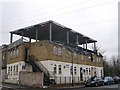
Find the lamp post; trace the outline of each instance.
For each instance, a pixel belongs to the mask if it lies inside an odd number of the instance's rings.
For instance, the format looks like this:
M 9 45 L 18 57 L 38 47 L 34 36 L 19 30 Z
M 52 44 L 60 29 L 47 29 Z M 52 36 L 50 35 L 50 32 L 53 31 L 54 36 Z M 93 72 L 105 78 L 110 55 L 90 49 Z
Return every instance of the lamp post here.
M 71 53 L 72 57 L 71 55 L 72 61 L 72 87 L 74 85 L 74 81 L 73 77 L 74 75 L 73 70 L 74 72 L 73 68 L 74 70 L 73 66 L 75 65 L 73 65 L 74 61 L 74 51 L 77 51 L 78 53 L 78 48 L 76 46 L 76 50 L 72 49 L 71 48 L 72 55 Z
M 72 87 L 74 85 L 73 78 L 73 54 L 74 56 L 73 52 L 74 54 L 73 50 L 71 50 L 72 52 Z

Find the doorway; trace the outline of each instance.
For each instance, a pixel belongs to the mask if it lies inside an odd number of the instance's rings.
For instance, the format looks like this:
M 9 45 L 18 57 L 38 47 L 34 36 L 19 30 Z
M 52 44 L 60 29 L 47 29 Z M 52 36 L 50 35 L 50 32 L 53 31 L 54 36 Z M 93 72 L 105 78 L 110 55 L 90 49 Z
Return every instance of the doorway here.
M 83 81 L 83 75 L 82 70 L 83 72 L 82 66 L 80 69 L 80 80 Z
M 25 60 L 28 60 L 29 58 L 29 48 L 26 48 L 25 51 Z

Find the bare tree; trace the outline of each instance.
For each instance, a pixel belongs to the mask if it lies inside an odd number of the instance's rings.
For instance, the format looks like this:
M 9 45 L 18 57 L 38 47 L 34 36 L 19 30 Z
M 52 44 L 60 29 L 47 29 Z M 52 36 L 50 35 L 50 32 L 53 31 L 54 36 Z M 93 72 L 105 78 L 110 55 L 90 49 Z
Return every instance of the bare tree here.
M 99 52 L 103 55 L 105 54 L 105 50 L 103 49 L 101 49 L 101 47 L 97 45 L 96 46 L 95 48 L 94 45 L 90 45 L 92 46 L 90 48 L 94 51 L 95 50 Z

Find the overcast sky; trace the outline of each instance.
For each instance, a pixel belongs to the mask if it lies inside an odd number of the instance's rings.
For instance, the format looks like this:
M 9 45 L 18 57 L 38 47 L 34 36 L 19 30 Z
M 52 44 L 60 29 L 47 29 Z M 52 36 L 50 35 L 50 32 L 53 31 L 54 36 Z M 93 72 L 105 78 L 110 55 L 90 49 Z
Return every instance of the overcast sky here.
M 105 55 L 110 58 L 112 56 L 117 55 L 118 51 L 118 1 L 120 0 L 37 0 L 29 0 L 29 2 L 27 1 L 19 1 L 19 2 L 15 0 L 16 1 L 6 2 L 5 1 L 0 3 L 0 23 L 3 23 L 1 24 L 0 25 L 0 45 L 5 44 L 9 44 L 10 39 L 9 32 L 15 30 L 32 25 L 46 21 L 51 20 L 55 21 L 76 31 L 94 39 L 98 41 L 97 44 L 97 45 L 101 47 L 101 49 L 105 51 Z

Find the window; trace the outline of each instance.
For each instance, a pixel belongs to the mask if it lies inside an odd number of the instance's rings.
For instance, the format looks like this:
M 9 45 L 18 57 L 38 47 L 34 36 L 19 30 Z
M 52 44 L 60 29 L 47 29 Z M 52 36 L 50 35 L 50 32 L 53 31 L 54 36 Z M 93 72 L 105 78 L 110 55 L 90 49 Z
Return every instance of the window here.
M 103 70 L 101 68 L 101 78 L 103 75 Z
M 16 48 L 15 50 L 14 48 L 13 53 L 14 59 L 16 56 Z
M 13 70 L 14 72 L 15 70 L 15 65 Z
M 59 74 L 62 74 L 61 65 L 59 65 L 58 69 L 59 67 Z
M 81 60 L 84 60 L 84 56 L 82 54 L 81 56 Z
M 16 52 L 16 57 L 20 56 L 19 55 L 19 49 L 17 47 Z
M 83 70 L 84 76 L 86 71 L 84 68 Z
M 70 58 L 71 51 L 70 53 L 70 51 L 66 51 L 66 57 L 69 58 Z
M 16 65 L 16 74 L 18 74 L 18 65 Z
M 100 57 L 98 57 L 99 62 L 101 62 L 102 61 Z
M 86 68 L 86 74 L 88 74 L 88 68 Z
M 8 67 L 8 75 L 10 75 L 10 67 Z
M 10 59 L 12 59 L 12 50 L 10 50 Z
M 14 74 L 15 76 L 15 65 L 13 69 Z
M 57 68 L 55 64 L 54 69 L 54 74 L 57 74 Z
M 90 69 L 89 67 L 89 69 L 89 76 L 91 72 Z
M 12 67 L 11 65 L 11 71 L 10 69 L 11 72 L 11 76 L 12 74 Z
M 71 65 L 70 69 L 70 73 L 72 76 L 73 72 L 73 69 Z
M 58 47 L 58 55 L 62 55 L 62 48 L 60 47 Z
M 55 46 L 53 46 L 53 54 L 56 55 L 57 55 L 57 47 Z
M 74 67 L 74 74 L 76 75 L 77 74 L 76 69 L 76 67 Z
M 74 52 L 74 58 L 78 58 L 77 53 L 78 52 Z

